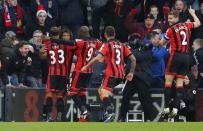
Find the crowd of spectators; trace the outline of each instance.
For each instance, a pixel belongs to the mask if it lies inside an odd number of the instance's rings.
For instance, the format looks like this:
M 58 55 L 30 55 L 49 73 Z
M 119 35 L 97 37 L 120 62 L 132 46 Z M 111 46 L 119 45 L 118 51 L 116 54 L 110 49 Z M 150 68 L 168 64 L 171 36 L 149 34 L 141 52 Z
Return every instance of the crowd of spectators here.
M 120 0 L 0 0 L 0 78 L 0 87 L 5 86 L 38 88 L 45 87 L 46 83 L 47 69 L 47 60 L 41 59 L 39 54 L 40 50 L 43 46 L 42 41 L 44 36 L 49 36 L 49 37 L 57 31 L 60 31 L 62 40 L 77 39 L 79 28 L 83 25 L 89 26 L 92 36 L 99 39 L 103 40 L 103 33 L 104 27 L 110 25 L 115 27 L 116 31 L 116 38 L 122 42 L 128 42 L 129 38 L 134 35 L 139 37 L 144 44 L 150 44 L 153 46 L 152 51 L 152 62 L 151 66 L 152 74 L 152 88 L 164 88 L 165 63 L 166 63 L 169 52 L 169 42 L 167 47 L 161 47 L 156 43 L 163 37 L 166 30 L 169 26 L 167 20 L 168 13 L 172 10 L 177 10 L 180 15 L 180 22 L 193 21 L 187 9 L 191 5 L 196 11 L 196 13 L 201 22 L 203 21 L 203 1 L 199 0 Z M 203 25 L 192 31 L 191 40 L 191 45 L 194 40 L 198 38 L 203 39 Z M 98 68 L 94 68 L 96 74 L 102 70 L 103 65 L 99 63 L 93 66 L 99 66 Z M 97 75 L 93 75 L 93 83 L 89 84 L 96 86 L 94 82 L 95 82 Z M 149 34 L 152 32 L 157 32 L 157 34 Z M 195 73 L 194 67 L 192 72 Z M 193 52 L 191 49 L 191 55 Z

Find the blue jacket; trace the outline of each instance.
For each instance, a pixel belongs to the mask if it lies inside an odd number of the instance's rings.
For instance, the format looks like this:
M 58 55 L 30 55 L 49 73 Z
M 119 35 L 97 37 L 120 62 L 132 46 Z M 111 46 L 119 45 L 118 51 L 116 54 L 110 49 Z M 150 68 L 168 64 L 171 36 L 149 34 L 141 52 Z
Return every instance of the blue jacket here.
M 157 77 L 161 76 L 161 77 L 165 75 L 165 62 L 168 56 L 169 56 L 169 52 L 163 47 L 159 47 L 153 46 L 152 51 L 152 65 L 151 67 L 152 71 L 152 75 L 153 77 Z

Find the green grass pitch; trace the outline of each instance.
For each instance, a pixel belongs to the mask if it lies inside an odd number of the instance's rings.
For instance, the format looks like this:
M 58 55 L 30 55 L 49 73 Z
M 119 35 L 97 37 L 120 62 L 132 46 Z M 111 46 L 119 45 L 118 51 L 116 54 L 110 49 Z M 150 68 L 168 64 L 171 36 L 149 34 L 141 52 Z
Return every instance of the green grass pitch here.
M 122 122 L 114 123 L 87 123 L 65 122 L 57 122 L 59 123 L 53 122 L 48 123 L 44 122 L 1 122 L 0 125 L 0 131 L 202 131 L 203 129 L 203 124 L 202 122 L 198 122 L 188 123 L 190 122 L 185 123 L 181 122 L 173 123 L 155 122 L 149 123 L 120 123 Z

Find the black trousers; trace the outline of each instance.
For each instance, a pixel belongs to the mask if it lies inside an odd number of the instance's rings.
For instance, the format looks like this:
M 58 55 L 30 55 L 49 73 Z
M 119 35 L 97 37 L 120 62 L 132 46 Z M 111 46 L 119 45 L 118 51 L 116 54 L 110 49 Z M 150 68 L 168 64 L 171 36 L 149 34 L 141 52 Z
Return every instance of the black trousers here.
M 135 78 L 134 77 L 132 81 L 128 81 L 122 95 L 123 96 L 121 104 L 120 113 L 120 119 L 121 121 L 125 121 L 126 117 L 126 115 L 128 111 L 130 100 L 137 91 L 138 95 L 138 96 L 142 106 L 144 112 L 145 120 L 145 121 L 149 120 L 153 120 L 151 119 L 152 113 L 152 103 L 149 90 L 149 86 L 143 81 L 139 79 Z

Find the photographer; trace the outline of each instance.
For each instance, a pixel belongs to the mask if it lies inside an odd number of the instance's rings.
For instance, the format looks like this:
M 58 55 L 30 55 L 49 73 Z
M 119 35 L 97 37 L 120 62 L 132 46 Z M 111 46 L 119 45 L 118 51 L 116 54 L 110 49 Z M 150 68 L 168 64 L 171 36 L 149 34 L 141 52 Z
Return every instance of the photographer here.
M 132 49 L 132 51 L 136 59 L 137 63 L 136 70 L 135 68 L 134 76 L 132 81 L 128 81 L 125 86 L 123 92 L 123 97 L 121 105 L 120 114 L 120 121 L 126 121 L 126 113 L 127 115 L 130 100 L 136 92 L 138 92 L 138 96 L 140 101 L 143 108 L 144 113 L 145 121 L 151 121 L 151 111 L 152 105 L 150 97 L 149 88 L 151 84 L 152 79 L 151 70 L 151 66 L 152 56 L 151 47 L 148 45 L 144 45 L 140 39 L 139 35 L 135 34 L 129 37 L 129 45 Z M 126 75 L 129 71 L 129 68 L 128 68 L 130 64 L 128 60 Z

